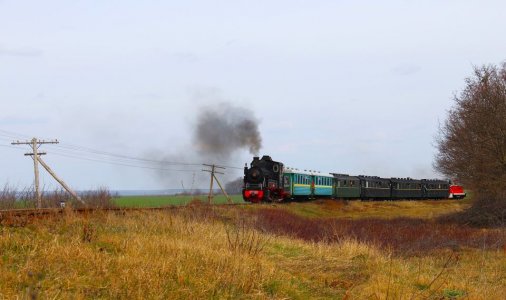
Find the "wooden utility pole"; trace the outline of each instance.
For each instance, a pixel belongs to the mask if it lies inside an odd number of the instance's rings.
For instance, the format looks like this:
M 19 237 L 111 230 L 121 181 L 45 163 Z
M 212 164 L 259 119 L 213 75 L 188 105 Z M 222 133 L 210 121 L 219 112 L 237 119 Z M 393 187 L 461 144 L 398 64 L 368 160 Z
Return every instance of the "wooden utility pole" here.
M 72 190 L 66 185 L 64 181 L 57 177 L 55 173 L 51 169 L 39 156 L 44 155 L 47 153 L 37 151 L 41 144 L 59 144 L 58 140 L 52 140 L 48 141 L 44 140 L 38 140 L 35 136 L 32 140 L 28 141 L 17 141 L 10 143 L 13 145 L 29 145 L 32 149 L 32 153 L 26 153 L 25 156 L 31 156 L 34 162 L 34 182 L 36 197 L 37 204 L 37 208 L 42 208 L 41 194 L 39 184 L 39 173 L 38 164 L 40 163 L 56 181 L 60 183 L 64 189 L 72 195 L 76 199 L 84 204 L 84 201 Z
M 211 165 L 207 164 L 203 164 L 204 166 L 209 167 L 212 169 L 210 170 L 202 170 L 202 171 L 211 173 L 210 174 L 210 188 L 208 196 L 208 201 L 209 205 L 212 201 L 213 195 L 213 184 L 215 179 L 221 190 L 227 199 L 227 200 L 230 204 L 232 202 L 230 198 L 222 186 L 215 174 L 225 174 L 222 172 L 216 171 L 216 169 L 226 169 L 226 168 L 222 166 L 218 166 L 214 164 Z
M 42 208 L 41 195 L 39 184 L 39 173 L 38 164 L 40 155 L 44 155 L 47 153 L 42 153 L 38 152 L 38 147 L 43 144 L 56 144 L 59 142 L 56 140 L 47 141 L 43 140 L 38 140 L 35 136 L 32 140 L 28 141 L 17 141 L 10 143 L 13 145 L 29 145 L 32 149 L 32 153 L 24 154 L 32 156 L 34 163 L 34 182 L 36 197 L 37 204 L 37 208 Z

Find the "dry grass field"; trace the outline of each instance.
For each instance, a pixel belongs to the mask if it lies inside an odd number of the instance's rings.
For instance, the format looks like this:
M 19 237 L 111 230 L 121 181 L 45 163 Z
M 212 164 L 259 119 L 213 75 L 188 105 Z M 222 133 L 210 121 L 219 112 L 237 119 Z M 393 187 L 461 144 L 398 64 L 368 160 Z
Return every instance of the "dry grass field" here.
M 309 299 L 502 299 L 506 293 L 506 238 L 504 228 L 483 229 L 438 222 L 433 217 L 463 209 L 466 204 L 454 201 L 400 202 L 353 202 L 348 204 L 328 201 L 282 205 L 262 205 L 239 207 L 217 207 L 195 204 L 178 209 L 160 211 L 104 212 L 77 215 L 70 211 L 64 215 L 34 219 L 2 217 L 0 229 L 0 299 L 26 298 L 55 299 L 201 299 Z

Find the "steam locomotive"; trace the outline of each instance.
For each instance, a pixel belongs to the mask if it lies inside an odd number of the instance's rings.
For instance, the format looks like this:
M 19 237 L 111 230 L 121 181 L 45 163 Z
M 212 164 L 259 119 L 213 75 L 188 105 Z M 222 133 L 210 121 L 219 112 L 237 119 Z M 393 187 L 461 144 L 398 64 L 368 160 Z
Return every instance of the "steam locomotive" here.
M 245 201 L 257 203 L 262 202 L 280 202 L 292 199 L 314 199 L 319 198 L 371 200 L 404 199 L 420 200 L 425 199 L 445 199 L 449 198 L 460 199 L 466 196 L 462 186 L 452 185 L 449 180 L 429 179 L 395 178 L 382 178 L 375 176 L 367 176 L 363 175 L 353 176 L 347 174 L 329 173 L 325 174 L 320 172 L 294 169 L 284 167 L 283 163 L 275 161 L 269 156 L 265 155 L 261 158 L 255 157 L 248 168 L 247 164 L 244 169 L 244 185 L 242 193 Z

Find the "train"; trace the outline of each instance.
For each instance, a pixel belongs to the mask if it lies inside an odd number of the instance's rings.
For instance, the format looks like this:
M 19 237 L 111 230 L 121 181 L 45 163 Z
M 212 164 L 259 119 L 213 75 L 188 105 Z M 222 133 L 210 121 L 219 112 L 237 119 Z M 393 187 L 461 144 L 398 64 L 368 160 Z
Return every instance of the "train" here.
M 411 200 L 436 199 L 463 199 L 466 195 L 462 186 L 452 184 L 451 180 L 431 179 L 396 178 L 383 178 L 376 176 L 356 175 L 358 176 L 338 173 L 324 173 L 308 170 L 301 170 L 285 167 L 283 163 L 273 160 L 268 154 L 261 157 L 254 157 L 249 167 L 245 164 L 244 171 L 244 183 L 242 193 L 244 201 L 256 203 L 265 202 L 280 202 L 294 200 L 329 198 L 333 199 L 354 200 L 398 200 L 402 199 Z

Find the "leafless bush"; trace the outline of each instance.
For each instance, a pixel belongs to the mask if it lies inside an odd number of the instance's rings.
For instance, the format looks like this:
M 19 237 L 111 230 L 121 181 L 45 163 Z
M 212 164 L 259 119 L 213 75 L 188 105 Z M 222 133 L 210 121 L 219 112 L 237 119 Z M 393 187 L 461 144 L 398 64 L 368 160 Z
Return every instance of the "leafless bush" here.
M 91 190 L 81 193 L 81 198 L 85 204 L 82 204 L 81 202 L 73 200 L 72 204 L 76 207 L 81 207 L 85 206 L 91 208 L 108 208 L 115 207 L 113 200 L 113 196 L 107 188 L 101 188 L 95 190 Z
M 3 190 L 0 191 L 0 209 L 11 209 L 16 207 L 17 193 L 15 189 L 7 184 L 5 184 Z
M 42 207 L 45 208 L 59 208 L 61 205 L 61 203 L 65 203 L 71 201 L 72 198 L 65 190 L 61 189 L 56 189 L 58 190 L 48 191 L 43 191 L 41 197 Z
M 41 190 L 41 202 L 42 208 L 60 208 L 63 204 L 78 208 L 78 207 L 99 208 L 106 208 L 115 207 L 113 200 L 113 195 L 105 188 L 100 188 L 96 190 L 91 190 L 80 193 L 80 197 L 84 203 L 76 200 L 66 191 L 62 189 L 58 189 L 50 191 L 46 190 Z M 0 192 L 0 208 L 7 209 L 18 208 L 37 208 L 37 198 L 35 190 L 31 187 L 18 191 L 6 184 Z
M 249 255 L 255 256 L 261 253 L 268 241 L 267 239 L 256 230 L 252 229 L 244 222 L 240 222 L 238 225 L 231 227 L 226 228 L 226 232 L 229 250 L 236 251 L 246 253 Z

